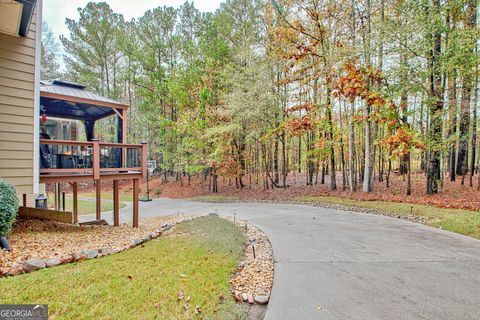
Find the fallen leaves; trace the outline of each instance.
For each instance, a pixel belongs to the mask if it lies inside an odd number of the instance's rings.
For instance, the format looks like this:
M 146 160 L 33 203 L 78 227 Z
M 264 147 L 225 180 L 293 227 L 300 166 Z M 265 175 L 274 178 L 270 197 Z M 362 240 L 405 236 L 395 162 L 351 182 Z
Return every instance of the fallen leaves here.
M 123 224 L 117 227 L 107 226 L 79 226 L 51 221 L 21 218 L 14 224 L 12 233 L 8 236 L 13 251 L 0 250 L 0 275 L 6 273 L 16 265 L 20 265 L 29 260 L 36 260 L 57 259 L 63 263 L 72 262 L 72 255 L 82 251 L 88 252 L 94 249 L 100 252 L 116 252 L 130 248 L 132 241 L 147 238 L 166 224 L 172 225 L 192 218 L 187 215 L 173 215 L 152 218 L 142 219 L 139 228 L 133 228 L 129 225 Z
M 386 201 L 436 206 L 442 208 L 452 208 L 480 211 L 480 193 L 476 187 L 476 180 L 472 189 L 467 183 L 461 186 L 461 179 L 452 182 L 447 176 L 444 180 L 442 193 L 433 195 L 427 195 L 425 186 L 426 176 L 422 173 L 412 173 L 412 196 L 405 197 L 407 182 L 405 178 L 393 170 L 390 177 L 390 188 L 386 187 L 385 175 L 383 182 L 375 181 L 372 192 L 368 193 L 362 192 L 360 187 L 357 192 L 343 191 L 341 187 L 334 191 L 330 191 L 328 182 L 324 184 L 319 183 L 312 186 L 305 186 L 306 177 L 305 173 L 290 173 L 287 178 L 288 189 L 269 189 L 265 190 L 262 181 L 241 190 L 236 189 L 234 184 L 229 186 L 227 178 L 225 184 L 219 183 L 219 191 L 218 196 L 228 198 L 234 198 L 238 201 L 287 201 L 294 200 L 301 196 L 336 196 L 354 200 L 367 201 Z M 207 195 L 211 194 L 198 178 L 192 176 L 190 185 L 181 185 L 178 181 L 156 182 L 160 189 L 157 194 L 162 197 L 183 198 Z M 337 174 L 337 185 L 341 185 L 341 172 Z
M 202 308 L 201 307 L 197 305 L 195 308 L 195 312 L 196 314 L 200 314 L 202 312 Z
M 178 291 L 177 294 L 177 299 L 179 300 L 183 300 L 184 296 L 183 292 L 182 291 Z

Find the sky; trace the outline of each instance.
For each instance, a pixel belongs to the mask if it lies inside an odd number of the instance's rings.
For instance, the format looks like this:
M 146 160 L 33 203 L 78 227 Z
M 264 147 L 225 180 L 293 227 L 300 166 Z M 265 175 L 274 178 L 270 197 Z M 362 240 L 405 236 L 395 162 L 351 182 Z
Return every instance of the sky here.
M 85 5 L 92 0 L 43 0 L 43 19 L 46 20 L 57 38 L 61 35 L 68 36 L 68 31 L 65 25 L 65 18 L 76 19 L 79 17 L 77 8 L 86 6 Z M 108 3 L 114 12 L 122 14 L 126 20 L 142 16 L 145 11 L 160 6 L 168 6 L 179 7 L 187 0 L 102 0 Z M 218 8 L 223 0 L 193 0 L 195 7 L 201 11 L 206 12 L 213 12 Z

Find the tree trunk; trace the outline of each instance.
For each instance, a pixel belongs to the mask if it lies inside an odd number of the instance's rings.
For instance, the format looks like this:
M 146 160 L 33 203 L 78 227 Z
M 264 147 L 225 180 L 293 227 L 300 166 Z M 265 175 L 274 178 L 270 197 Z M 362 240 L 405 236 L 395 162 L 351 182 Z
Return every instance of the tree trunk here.
M 370 135 L 370 122 L 369 118 L 370 114 L 369 106 L 365 104 L 364 108 L 365 126 L 365 131 L 364 154 L 364 159 L 363 184 L 363 189 L 362 187 L 363 192 L 371 192 L 371 182 L 370 178 L 371 170 L 370 172 L 371 166 L 371 155 L 370 150 L 371 146 Z
M 473 177 L 475 173 L 476 142 L 477 138 L 476 131 L 477 123 L 476 125 L 477 117 L 478 88 L 478 64 L 476 61 L 475 66 L 475 85 L 473 86 L 474 90 L 475 88 L 472 120 L 471 137 L 470 174 L 469 185 L 473 188 Z M 472 30 L 477 28 L 477 0 L 471 0 L 468 4 L 467 22 L 468 28 Z M 472 43 L 472 55 L 477 56 L 477 40 L 476 37 Z
M 456 171 L 457 175 L 462 175 L 467 172 L 468 154 L 468 135 L 470 115 L 470 110 L 471 90 L 472 88 L 471 83 L 468 79 L 464 78 L 463 82 L 462 91 L 462 97 L 460 106 L 461 110 L 460 113 L 459 136 L 460 140 L 458 154 L 458 160 L 457 167 Z
M 433 146 L 429 153 L 429 165 L 427 177 L 427 194 L 439 193 L 438 182 L 441 174 L 440 169 L 441 160 L 440 147 L 442 143 L 442 120 L 443 98 L 444 96 L 441 83 L 441 70 L 440 66 L 441 42 L 441 32 L 436 30 L 433 34 L 433 47 L 429 52 L 429 56 L 431 72 L 430 77 L 430 93 L 434 101 L 430 107 L 430 113 L 431 119 L 430 124 L 431 128 L 430 129 L 431 139 Z M 433 12 L 439 12 L 440 8 L 440 0 L 433 0 Z
M 411 195 L 411 155 L 409 151 L 406 155 L 407 161 L 407 189 L 406 194 L 407 196 Z
M 339 112 L 339 116 L 340 146 L 341 160 L 342 180 L 342 190 L 343 192 L 346 188 L 346 179 L 345 162 L 345 158 L 343 140 L 343 127 L 342 122 L 343 124 L 342 115 L 342 105 L 340 105 Z
M 300 135 L 298 138 L 298 173 L 301 173 L 301 165 L 302 149 L 302 139 Z
M 274 180 L 277 185 L 279 181 L 279 168 L 278 153 L 279 155 L 278 137 L 275 136 L 274 143 L 274 153 L 273 162 L 274 176 Z
M 470 115 L 471 91 L 472 91 L 474 76 L 473 72 L 474 66 L 471 66 L 469 61 L 467 60 L 464 65 L 465 69 L 463 76 L 462 95 L 462 99 L 460 107 L 460 123 L 459 127 L 460 139 L 458 154 L 457 174 L 465 174 L 468 170 L 468 135 Z M 465 25 L 465 31 L 472 32 L 476 26 L 476 0 L 467 1 Z M 468 43 L 467 52 L 472 56 L 475 54 L 476 38 L 473 40 Z M 471 67 L 471 71 L 469 67 Z
M 448 151 L 449 161 L 449 169 L 450 181 L 456 181 L 456 162 L 457 126 L 457 105 L 456 82 L 456 75 L 455 71 L 450 74 L 448 81 L 448 93 L 449 123 L 449 140 L 450 146 Z
M 365 126 L 364 162 L 363 181 L 363 192 L 371 192 L 372 188 L 371 179 L 373 165 L 372 164 L 372 144 L 371 127 L 370 114 L 371 110 L 369 105 L 365 104 L 364 108 Z M 371 46 L 370 42 L 371 32 L 371 0 L 367 0 L 367 10 L 366 15 L 367 20 L 366 49 L 366 63 L 369 64 L 371 63 L 370 58 L 370 54 Z
M 287 181 L 286 183 L 287 175 L 287 160 L 286 143 L 285 138 L 286 140 L 286 136 L 284 131 L 282 131 L 281 139 L 282 145 L 282 176 L 283 188 L 285 189 L 287 186 Z
M 328 124 L 328 128 L 329 150 L 330 162 L 329 166 L 330 180 L 330 190 L 337 190 L 336 181 L 335 155 L 335 154 L 333 128 L 331 98 L 331 91 L 330 87 L 327 87 L 327 98 L 326 113 Z

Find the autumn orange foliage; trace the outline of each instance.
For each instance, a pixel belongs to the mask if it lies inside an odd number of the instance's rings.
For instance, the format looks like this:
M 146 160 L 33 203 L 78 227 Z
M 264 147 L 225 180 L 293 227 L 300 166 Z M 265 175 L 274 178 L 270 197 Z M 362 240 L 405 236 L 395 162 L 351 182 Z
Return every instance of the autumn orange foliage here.
M 286 131 L 292 136 L 300 136 L 306 132 L 311 130 L 314 128 L 314 124 L 312 119 L 310 116 L 306 115 L 299 119 L 300 118 L 293 118 L 286 121 L 285 126 Z

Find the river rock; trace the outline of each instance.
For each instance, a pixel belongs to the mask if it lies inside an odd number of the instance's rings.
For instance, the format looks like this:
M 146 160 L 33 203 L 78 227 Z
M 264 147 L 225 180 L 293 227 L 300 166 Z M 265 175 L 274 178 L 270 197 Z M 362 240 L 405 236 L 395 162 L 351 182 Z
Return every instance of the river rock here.
M 68 255 L 61 258 L 61 264 L 64 264 L 72 262 L 74 259 L 73 255 Z
M 61 264 L 62 261 L 58 258 L 56 257 L 52 257 L 54 258 L 50 258 L 45 260 L 44 261 L 47 267 L 51 267 Z
M 110 247 L 102 247 L 99 251 L 99 255 L 100 255 L 104 256 L 109 255 L 116 253 L 115 250 Z
M 46 267 L 46 263 L 42 260 L 28 260 L 24 262 L 22 266 L 23 270 L 27 271 L 31 271 L 39 269 L 44 268 Z
M 268 303 L 269 299 L 269 297 L 264 295 L 256 295 L 254 298 L 255 303 L 259 304 L 260 305 L 264 305 Z
M 248 294 L 244 292 L 244 293 L 241 294 L 242 299 L 245 303 L 246 302 L 248 301 Z
M 73 254 L 73 259 L 71 260 L 75 261 L 79 261 L 84 260 L 87 258 L 85 253 L 83 252 L 85 251 L 79 251 L 74 253 Z
M 97 257 L 99 252 L 97 252 L 99 251 L 94 249 L 90 249 L 88 250 L 84 250 L 83 252 L 85 255 L 87 259 L 93 259 Z

